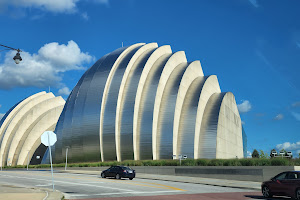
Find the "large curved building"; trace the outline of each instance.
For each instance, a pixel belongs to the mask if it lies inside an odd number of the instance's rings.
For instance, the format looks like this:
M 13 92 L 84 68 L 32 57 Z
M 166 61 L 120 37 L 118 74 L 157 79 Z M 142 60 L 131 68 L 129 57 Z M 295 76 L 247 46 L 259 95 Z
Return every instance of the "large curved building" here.
M 56 124 L 66 101 L 61 97 L 55 97 L 52 93 L 40 92 L 21 101 L 11 108 L 0 121 L 0 166 L 6 166 L 25 165 L 28 161 L 32 161 L 36 159 L 35 155 L 43 156 L 45 152 L 46 148 L 41 142 L 40 136 L 46 131 L 54 131 Z
M 58 140 L 53 151 L 55 163 L 64 162 L 66 150 L 68 148 L 68 160 L 71 162 L 119 160 L 170 159 L 185 155 L 189 158 L 243 158 L 243 145 L 241 119 L 236 104 L 234 95 L 229 92 L 221 92 L 216 75 L 205 76 L 199 61 L 188 62 L 183 51 L 173 53 L 169 45 L 159 47 L 156 43 L 145 44 L 140 43 L 118 49 L 104 56 L 85 72 L 73 90 L 68 98 L 55 130 Z

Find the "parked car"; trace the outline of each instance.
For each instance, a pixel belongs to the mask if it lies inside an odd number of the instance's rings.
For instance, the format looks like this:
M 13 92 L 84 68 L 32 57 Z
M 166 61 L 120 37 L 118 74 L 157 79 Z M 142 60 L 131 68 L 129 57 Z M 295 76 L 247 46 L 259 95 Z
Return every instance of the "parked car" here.
M 275 177 L 268 181 L 263 182 L 261 186 L 263 196 L 267 198 L 271 197 L 274 195 L 283 196 L 287 196 L 300 200 L 300 171 L 286 171 L 288 172 L 283 172 L 275 176 Z
M 128 167 L 124 166 L 113 166 L 108 169 L 103 171 L 102 170 L 101 176 L 102 178 L 111 177 L 115 177 L 117 179 L 125 178 L 129 178 L 131 181 L 134 177 L 135 179 L 135 170 L 132 169 Z

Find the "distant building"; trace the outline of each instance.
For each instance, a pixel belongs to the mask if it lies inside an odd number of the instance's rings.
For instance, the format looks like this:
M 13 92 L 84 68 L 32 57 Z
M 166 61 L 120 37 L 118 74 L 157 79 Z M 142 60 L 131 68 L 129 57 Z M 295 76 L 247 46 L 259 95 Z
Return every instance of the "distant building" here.
M 58 140 L 53 151 L 54 162 L 59 163 L 65 160 L 66 147 L 68 147 L 68 160 L 72 162 L 121 160 L 168 159 L 177 158 L 181 155 L 185 155 L 189 158 L 243 158 L 245 145 L 243 141 L 242 126 L 234 95 L 229 92 L 221 92 L 216 75 L 205 76 L 199 61 L 188 62 L 183 51 L 172 53 L 170 45 L 158 47 L 156 43 L 145 44 L 141 43 L 118 49 L 102 57 L 90 68 L 82 76 L 68 98 L 55 130 Z
M 56 124 L 64 106 L 65 102 L 62 97 L 55 97 L 52 93 L 40 92 L 21 101 L 12 107 L 3 117 L 0 122 L 0 165 L 5 166 L 26 165 L 28 161 L 34 164 L 39 164 L 43 155 L 44 155 L 46 148 L 41 142 L 40 136 L 46 131 L 54 131 Z

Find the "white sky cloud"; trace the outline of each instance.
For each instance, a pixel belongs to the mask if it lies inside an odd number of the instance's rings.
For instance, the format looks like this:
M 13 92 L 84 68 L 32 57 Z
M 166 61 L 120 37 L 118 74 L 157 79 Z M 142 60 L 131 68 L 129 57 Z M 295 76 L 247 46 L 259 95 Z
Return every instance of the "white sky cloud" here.
M 62 78 L 62 73 L 67 71 L 85 69 L 81 66 L 85 63 L 90 63 L 94 58 L 87 53 L 83 53 L 75 42 L 71 40 L 67 45 L 63 44 L 59 44 L 55 42 L 47 44 L 40 48 L 37 54 L 31 54 L 27 52 L 21 52 L 21 56 L 23 59 L 17 66 L 12 59 L 16 53 L 14 51 L 10 51 L 5 55 L 4 62 L 0 64 L 0 89 L 10 89 L 16 87 L 31 87 L 29 86 L 37 87 L 58 86 Z
M 300 113 L 294 112 L 292 111 L 291 113 L 294 118 L 298 121 L 300 121 Z
M 93 0 L 94 2 L 104 4 L 108 4 L 109 2 L 109 0 Z
M 249 1 L 253 6 L 257 8 L 258 7 L 259 7 L 257 0 L 249 0 Z
M 60 89 L 59 88 L 58 95 L 65 95 L 65 96 L 69 95 L 71 91 L 70 90 L 68 87 L 64 87 Z
M 278 121 L 283 119 L 284 117 L 284 115 L 282 114 L 278 114 L 277 116 L 273 118 L 273 119 Z
M 295 101 L 292 105 L 292 107 L 300 107 L 300 101 L 296 102 Z
M 81 17 L 85 20 L 89 20 L 89 17 L 87 13 L 85 12 L 81 14 Z
M 34 8 L 42 10 L 44 10 L 55 13 L 63 13 L 67 12 L 68 13 L 72 13 L 77 11 L 77 3 L 81 1 L 89 1 L 87 0 L 1 0 L 0 5 L 1 7 L 13 6 L 17 8 Z M 88 0 L 91 2 L 97 3 L 104 4 L 108 5 L 108 0 Z
M 80 0 L 2 0 L 1 4 L 3 5 L 19 7 L 24 8 L 35 8 L 45 10 L 52 12 L 74 12 L 76 9 L 76 3 Z
M 292 152 L 294 156 L 298 156 L 298 154 L 300 151 L 300 141 L 299 141 L 295 143 L 285 142 L 286 143 L 276 145 L 276 148 L 279 152 L 281 149 L 285 149 L 286 151 L 290 151 Z
M 251 158 L 252 157 L 252 153 L 249 151 L 247 151 L 247 158 Z
M 1 113 L 0 114 L 0 121 L 5 114 Z
M 250 111 L 252 106 L 251 105 L 249 101 L 247 100 L 244 101 L 240 104 L 237 105 L 238 109 L 240 113 L 245 113 Z

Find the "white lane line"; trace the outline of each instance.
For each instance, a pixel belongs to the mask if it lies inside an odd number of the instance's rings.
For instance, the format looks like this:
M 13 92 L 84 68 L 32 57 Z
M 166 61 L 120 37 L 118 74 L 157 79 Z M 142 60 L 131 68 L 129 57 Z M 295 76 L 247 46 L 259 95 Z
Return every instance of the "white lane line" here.
M 38 187 L 51 186 L 53 184 L 42 184 L 44 185 L 40 184 L 42 185 L 34 185 Z
M 126 191 L 130 192 L 134 192 L 134 190 L 123 189 L 110 187 L 101 186 L 95 185 L 85 184 L 77 183 L 69 182 L 54 180 L 54 182 L 59 183 L 61 183 L 75 185 L 87 186 L 94 187 L 103 188 L 112 189 Z M 35 178 L 21 177 L 17 176 L 3 175 L 0 174 L 0 176 L 12 177 L 16 178 L 20 178 L 33 180 L 44 181 L 50 181 L 47 179 L 39 179 Z
M 87 174 L 79 174 L 78 172 L 78 174 L 66 172 L 61 172 L 57 171 L 59 172 L 54 171 L 54 174 L 58 174 L 56 175 L 63 174 L 75 176 L 84 176 L 97 177 L 101 177 L 100 174 L 100 173 L 99 171 L 99 175 Z M 45 174 L 49 174 L 50 169 L 49 171 L 29 171 L 31 172 L 39 174 L 40 173 Z
M 135 191 L 133 192 L 127 192 L 113 193 L 109 193 L 93 194 L 67 194 L 70 196 L 74 196 L 72 197 L 79 196 L 94 196 L 107 195 L 126 194 L 136 194 L 151 193 L 166 193 L 179 192 L 183 192 L 181 191 L 153 191 L 139 192 Z

